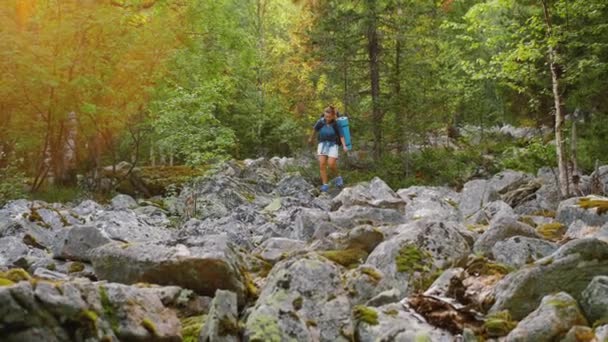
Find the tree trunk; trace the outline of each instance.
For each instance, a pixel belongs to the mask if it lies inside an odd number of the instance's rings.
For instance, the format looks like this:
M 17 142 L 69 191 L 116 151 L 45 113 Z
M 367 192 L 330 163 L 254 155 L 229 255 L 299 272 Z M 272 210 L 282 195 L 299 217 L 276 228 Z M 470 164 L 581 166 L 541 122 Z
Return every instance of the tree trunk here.
M 372 129 L 374 138 L 373 155 L 375 160 L 378 160 L 382 154 L 382 126 L 383 114 L 380 107 L 380 86 L 379 63 L 380 44 L 377 30 L 378 20 L 377 16 L 376 1 L 374 0 L 367 0 L 367 2 L 369 13 L 369 20 L 367 30 L 368 51 L 372 102 Z
M 558 165 L 559 181 L 560 191 L 563 198 L 569 197 L 569 183 L 567 165 L 567 158 L 563 136 L 564 110 L 562 97 L 560 88 L 561 72 L 562 69 L 558 62 L 558 48 L 549 45 L 548 50 L 549 63 L 552 79 L 552 88 L 554 100 L 555 112 L 555 128 L 556 150 Z M 553 36 L 551 19 L 548 4 L 548 0 L 541 0 L 544 12 L 546 27 L 547 25 L 548 38 Z

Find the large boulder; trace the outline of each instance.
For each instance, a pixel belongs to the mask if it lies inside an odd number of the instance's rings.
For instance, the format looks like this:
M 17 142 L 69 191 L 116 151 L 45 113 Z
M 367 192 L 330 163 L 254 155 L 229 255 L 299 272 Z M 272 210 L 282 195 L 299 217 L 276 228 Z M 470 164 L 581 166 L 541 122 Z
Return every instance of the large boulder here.
M 253 254 L 258 256 L 262 259 L 273 264 L 279 261 L 284 258 L 290 253 L 301 251 L 305 248 L 305 243 L 301 241 L 284 238 L 270 238 L 264 242 L 253 251 Z
M 594 277 L 608 273 L 608 243 L 595 239 L 582 239 L 569 242 L 561 247 L 554 253 L 528 266 L 508 275 L 497 284 L 493 291 L 495 300 L 490 312 L 496 312 L 508 309 L 514 319 L 518 320 L 523 318 L 537 307 L 544 296 L 560 291 L 564 291 L 572 295 L 575 299 L 580 300 L 582 293 Z
M 239 328 L 238 317 L 237 296 L 232 292 L 224 290 L 217 290 L 211 305 L 209 313 L 201 330 L 199 338 L 199 342 L 239 342 Z
M 608 222 L 602 226 L 589 225 L 582 221 L 577 219 L 569 225 L 568 229 L 565 234 L 565 237 L 571 239 L 577 239 L 594 237 L 600 239 L 604 240 L 608 242 Z
M 467 218 L 466 222 L 471 224 L 486 225 L 490 224 L 492 220 L 497 219 L 504 216 L 516 216 L 513 210 L 508 204 L 501 200 L 497 200 L 486 204 L 478 211 L 472 215 Z
M 389 287 L 393 287 L 399 290 L 404 294 L 408 294 L 420 289 L 429 279 L 430 274 L 438 270 L 446 268 L 464 259 L 471 252 L 471 247 L 461 231 L 465 229 L 461 224 L 453 222 L 442 222 L 421 220 L 399 226 L 397 230 L 397 235 L 379 244 L 368 257 L 366 263 L 378 268 L 384 275 L 383 281 L 387 282 Z
M 496 192 L 500 194 L 504 194 L 510 191 L 514 190 L 530 181 L 533 177 L 530 175 L 519 171 L 509 170 L 505 170 L 498 173 L 488 180 L 489 184 Z
M 376 308 L 361 306 L 356 306 L 354 312 L 357 321 L 356 340 L 363 342 L 386 341 L 419 341 L 448 342 L 454 341 L 454 337 L 448 332 L 432 326 L 425 322 L 419 315 L 412 311 L 406 311 L 402 304 L 392 303 Z
M 608 194 L 608 165 L 604 165 L 602 166 L 601 166 L 595 171 L 591 174 L 591 179 L 595 178 L 599 180 L 599 184 L 597 184 L 598 189 L 592 189 L 597 191 L 598 192 L 603 192 L 604 194 Z
M 458 203 L 460 199 L 459 194 L 447 188 L 441 187 L 426 187 L 414 186 L 409 188 L 399 190 L 397 193 L 403 200 L 406 204 L 406 217 L 409 220 L 428 219 L 451 221 L 462 221 L 462 216 L 458 208 Z
M 307 241 L 312 238 L 315 232 L 323 223 L 329 222 L 330 218 L 329 214 L 325 211 L 320 209 L 310 208 L 303 208 L 297 215 L 295 220 L 294 237 L 295 238 L 300 240 Z
M 139 215 L 130 210 L 122 210 L 118 211 L 102 211 L 97 213 L 89 218 L 87 225 L 96 228 L 101 234 L 110 239 L 126 242 L 163 241 L 170 239 L 172 234 L 171 230 L 161 226 L 157 226 L 150 222 L 150 217 L 143 215 Z
M 327 260 L 312 256 L 283 260 L 275 266 L 269 275 L 260 296 L 247 319 L 245 327 L 245 339 L 251 341 L 282 341 L 286 340 L 307 341 L 350 341 L 353 334 L 353 328 L 351 322 L 350 300 L 342 286 L 339 267 Z
M 557 249 L 557 245 L 542 239 L 531 238 L 523 236 L 516 236 L 497 242 L 492 248 L 492 254 L 495 260 L 501 263 L 517 268 L 521 267 L 528 263 L 533 262 L 551 254 Z
M 32 282 L 23 281 L 11 286 L 0 286 L 0 335 L 3 341 L 42 341 L 97 340 L 162 341 L 180 341 L 180 324 L 174 311 L 164 307 L 160 297 L 153 292 L 119 284 L 95 283 L 81 279 L 76 281 L 66 282 L 61 281 L 50 282 L 39 280 Z
M 119 210 L 134 209 L 138 207 L 138 203 L 131 196 L 123 194 L 119 194 L 111 199 L 111 203 L 110 204 L 112 209 L 115 210 Z
M 365 206 L 377 208 L 403 210 L 405 203 L 388 185 L 379 178 L 377 176 L 369 182 L 361 183 L 349 188 L 342 190 L 339 195 L 334 198 L 332 202 L 332 208 L 337 209 L 341 207 L 346 208 L 356 206 Z
M 53 254 L 55 258 L 85 261 L 90 261 L 89 253 L 95 248 L 102 246 L 112 241 L 104 231 L 92 226 L 76 226 L 69 229 L 64 229 L 59 232 L 53 244 Z
M 514 236 L 522 236 L 534 238 L 541 238 L 532 227 L 517 220 L 516 216 L 501 216 L 492 222 L 490 226 L 475 242 L 473 250 L 478 253 L 489 255 L 491 253 L 492 249 L 497 242 L 502 241 Z
M 345 228 L 352 228 L 356 226 L 367 224 L 378 226 L 390 224 L 395 225 L 401 224 L 407 222 L 406 217 L 401 210 L 380 208 L 365 206 L 353 206 L 351 207 L 343 207 L 336 211 L 329 213 L 330 221 L 336 225 Z
M 29 250 L 28 246 L 24 244 L 21 240 L 17 238 L 12 236 L 0 238 L 0 266 L 14 266 L 18 260 L 25 256 L 29 254 Z
M 538 308 L 521 321 L 514 330 L 509 333 L 506 338 L 506 342 L 543 341 L 555 341 L 566 335 L 571 328 L 576 325 L 586 325 L 587 321 L 581 312 L 575 299 L 565 292 L 560 292 L 552 295 L 545 296 L 542 300 Z
M 312 194 L 314 187 L 309 183 L 300 175 L 289 175 L 281 179 L 274 190 L 276 194 L 282 197 L 295 197 L 299 199 L 307 202 L 311 202 L 314 197 Z
M 239 256 L 228 241 L 226 236 L 207 236 L 203 239 L 191 239 L 187 241 L 187 245 L 180 243 L 136 243 L 130 244 L 112 243 L 99 247 L 92 251 L 90 255 L 95 272 L 99 279 L 128 284 L 143 282 L 164 285 L 175 285 L 192 290 L 202 295 L 213 296 L 217 289 L 225 289 L 235 292 L 239 299 L 239 303 L 244 303 L 246 292 L 245 281 L 242 274 Z
M 473 180 L 466 183 L 461 193 L 461 197 L 459 205 L 460 210 L 465 219 L 477 212 L 486 204 L 498 199 L 498 194 L 490 182 L 486 180 Z
M 558 207 L 556 219 L 567 226 L 577 220 L 579 220 L 591 226 L 601 226 L 608 223 L 608 197 L 592 196 L 588 196 L 586 197 L 577 197 L 568 199 L 561 202 Z
M 597 321 L 608 320 L 608 276 L 602 275 L 594 278 L 583 292 L 582 294 L 581 305 L 587 317 L 592 324 Z

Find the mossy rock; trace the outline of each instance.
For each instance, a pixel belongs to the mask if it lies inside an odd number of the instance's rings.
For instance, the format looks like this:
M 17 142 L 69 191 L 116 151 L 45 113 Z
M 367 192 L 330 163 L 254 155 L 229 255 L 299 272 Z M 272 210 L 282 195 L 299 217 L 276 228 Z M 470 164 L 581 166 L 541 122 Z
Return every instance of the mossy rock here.
M 370 325 L 377 325 L 379 324 L 377 311 L 373 308 L 362 305 L 356 305 L 353 310 L 353 315 L 357 321 L 366 323 Z
M 429 272 L 433 261 L 433 257 L 428 251 L 421 249 L 415 245 L 411 244 L 407 244 L 399 250 L 395 260 L 397 267 L 397 271 L 400 272 L 412 274 L 415 272 Z
M 606 213 L 608 213 L 608 200 L 604 199 L 600 199 L 590 198 L 584 197 L 586 198 L 581 198 L 578 203 L 578 204 L 581 208 L 588 209 L 597 208 L 597 213 L 598 215 L 602 215 Z
M 68 268 L 68 273 L 74 273 L 81 272 L 85 269 L 85 265 L 83 263 L 79 262 L 71 262 Z
M 319 252 L 320 255 L 338 264 L 348 268 L 353 268 L 364 262 L 368 255 L 368 253 L 361 249 L 355 248 L 351 249 L 339 250 L 334 250 Z
M 194 316 L 188 317 L 181 319 L 181 334 L 183 338 L 183 342 L 197 342 L 202 328 L 204 324 L 205 320 L 207 316 L 205 315 L 201 315 L 199 316 Z
M 188 166 L 157 166 L 155 167 L 149 166 L 140 168 L 138 175 L 145 184 L 147 189 L 154 195 L 163 195 L 169 185 L 175 185 L 179 188 L 185 183 L 195 177 L 203 175 L 206 171 L 206 169 L 201 167 L 197 168 L 193 168 Z
M 11 269 L 5 272 L 0 272 L 0 278 L 8 279 L 9 280 L 15 283 L 17 283 L 21 281 L 28 281 L 32 279 L 28 272 L 23 269 L 19 268 L 14 268 L 16 269 Z
M 505 336 L 517 326 L 517 322 L 512 320 L 510 313 L 507 311 L 502 311 L 488 316 L 485 321 L 483 327 L 485 332 L 488 337 L 498 337 Z
M 381 281 L 383 277 L 381 273 L 377 270 L 373 268 L 369 267 L 362 267 L 361 269 L 360 267 L 361 274 L 362 273 L 366 275 L 372 279 L 376 284 L 380 282 Z
M 562 224 L 558 222 L 544 224 L 537 226 L 536 230 L 540 235 L 549 240 L 553 241 L 557 241 L 562 238 L 566 231 L 566 227 Z
M 141 323 L 142 326 L 153 336 L 157 336 L 158 334 L 156 326 L 154 322 L 153 322 L 148 318 L 144 318 Z
M 16 283 L 12 281 L 12 280 L 1 277 L 0 278 L 0 287 L 12 286 Z

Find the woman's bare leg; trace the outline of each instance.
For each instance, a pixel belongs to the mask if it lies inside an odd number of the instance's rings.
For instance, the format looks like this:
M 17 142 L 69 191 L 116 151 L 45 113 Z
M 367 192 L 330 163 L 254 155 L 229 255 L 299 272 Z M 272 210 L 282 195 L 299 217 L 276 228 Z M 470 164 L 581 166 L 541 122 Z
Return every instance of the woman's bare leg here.
M 330 158 L 332 157 L 328 158 L 328 163 L 330 171 L 330 174 L 331 178 L 338 176 L 338 170 L 337 159 L 335 158 Z
M 321 179 L 323 184 L 328 184 L 327 167 L 327 161 L 328 157 L 326 156 L 319 156 L 319 160 L 320 172 Z

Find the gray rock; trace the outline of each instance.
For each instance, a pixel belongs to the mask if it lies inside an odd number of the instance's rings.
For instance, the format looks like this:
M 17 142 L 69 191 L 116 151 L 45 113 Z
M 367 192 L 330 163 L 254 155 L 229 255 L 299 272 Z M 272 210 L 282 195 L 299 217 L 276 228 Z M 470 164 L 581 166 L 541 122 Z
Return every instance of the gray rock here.
M 299 199 L 310 203 L 313 199 L 312 191 L 314 191 L 314 187 L 309 183 L 300 175 L 290 175 L 283 178 L 276 186 L 274 192 L 278 195 L 282 197 L 295 197 Z
M 473 180 L 466 183 L 461 193 L 461 199 L 459 205 L 460 210 L 465 219 L 477 212 L 486 204 L 498 199 L 498 194 L 489 182 L 485 180 Z
M 164 227 L 155 226 L 149 222 L 149 218 L 145 216 L 141 216 L 130 210 L 123 210 L 119 211 L 103 211 L 92 216 L 87 225 L 92 226 L 99 230 L 105 236 L 111 239 L 120 241 L 133 242 L 156 241 L 156 240 L 165 241 L 171 238 L 172 232 Z
M 259 256 L 264 260 L 274 264 L 291 253 L 300 251 L 305 249 L 305 243 L 301 241 L 284 238 L 270 238 L 264 242 L 253 251 L 254 254 Z
M 388 224 L 401 224 L 406 222 L 407 220 L 405 216 L 401 211 L 393 209 L 387 209 L 371 207 L 355 206 L 345 208 L 340 208 L 340 210 L 332 212 L 329 214 L 331 222 L 343 228 L 352 228 L 359 225 L 369 224 L 376 226 Z
M 374 266 L 384 273 L 387 286 L 396 288 L 406 295 L 413 292 L 417 283 L 433 271 L 449 267 L 453 264 L 463 260 L 470 252 L 470 247 L 466 239 L 460 232 L 461 224 L 453 222 L 418 221 L 398 226 L 398 234 L 377 246 L 367 259 L 366 263 Z M 402 260 L 402 265 L 398 267 L 398 259 Z
M 349 188 L 342 190 L 339 195 L 332 200 L 332 208 L 337 209 L 342 207 L 347 208 L 355 206 L 365 206 L 377 208 L 392 209 L 402 211 L 405 206 L 405 202 L 384 182 L 380 178 L 376 177 L 369 182 L 361 183 Z
M 232 292 L 223 290 L 217 290 L 214 298 L 211 303 L 211 307 L 208 315 L 199 335 L 198 342 L 237 342 L 240 340 L 238 336 L 239 334 L 237 298 L 236 294 Z
M 584 326 L 578 325 L 574 325 L 568 332 L 565 336 L 560 342 L 578 342 L 588 336 L 589 337 L 593 337 L 595 334 L 592 328 Z
M 589 284 L 582 294 L 581 305 L 585 313 L 591 324 L 597 321 L 606 320 L 608 319 L 608 276 L 596 276 Z
M 69 229 L 64 229 L 58 233 L 56 240 L 53 245 L 53 253 L 55 258 L 76 260 L 85 261 L 90 261 L 89 253 L 92 249 L 106 244 L 112 241 L 106 234 L 95 227 L 89 226 L 77 226 Z
M 608 214 L 598 214 L 598 209 L 596 208 L 585 209 L 580 207 L 579 201 L 584 198 L 588 198 L 596 200 L 608 201 L 608 197 L 592 196 L 588 196 L 586 197 L 577 197 L 568 199 L 560 202 L 557 212 L 557 220 L 567 226 L 577 220 L 580 220 L 590 226 L 601 226 L 608 223 Z
M 363 342 L 388 341 L 405 341 L 410 342 L 419 341 L 448 342 L 454 341 L 454 336 L 447 332 L 434 327 L 430 325 L 420 316 L 412 311 L 408 311 L 400 304 L 387 304 L 377 308 L 368 307 L 367 310 L 373 310 L 377 316 L 377 324 L 360 320 L 357 325 L 356 340 Z
M 369 300 L 377 294 L 385 290 L 389 289 L 386 283 L 381 281 L 384 277 L 383 273 L 374 267 L 369 265 L 361 265 L 356 268 L 347 272 L 344 276 L 345 283 L 345 287 L 351 298 L 353 305 L 362 304 Z
M 86 200 L 82 202 L 77 206 L 72 209 L 72 212 L 77 215 L 82 217 L 86 217 L 94 214 L 98 212 L 103 210 L 103 207 L 99 204 L 91 200 Z
M 437 187 L 424 187 L 414 186 L 406 189 L 402 189 L 397 192 L 399 196 L 403 199 L 406 204 L 406 217 L 408 220 L 429 219 L 452 221 L 462 221 L 462 215 L 458 208 L 458 203 L 460 199 L 459 194 L 447 188 Z
M 597 226 L 589 225 L 582 221 L 577 219 L 569 225 L 568 229 L 565 235 L 566 238 L 575 239 L 590 238 L 592 237 L 604 240 L 608 242 L 608 222 L 602 226 Z
M 365 303 L 366 306 L 377 307 L 383 306 L 388 304 L 395 303 L 399 302 L 402 298 L 402 296 L 399 290 L 393 288 L 389 290 L 381 292 L 375 296 Z
M 523 236 L 515 236 L 506 240 L 498 241 L 492 248 L 492 254 L 495 260 L 501 263 L 512 266 L 515 268 L 519 268 L 528 263 L 533 262 L 551 254 L 557 249 L 557 245 L 555 244 L 541 239 L 531 238 Z
M 471 216 L 466 220 L 467 223 L 476 224 L 486 225 L 490 224 L 492 220 L 497 219 L 501 217 L 508 216 L 516 216 L 513 210 L 508 204 L 501 200 L 498 201 L 494 201 L 487 204 L 477 212 Z
M 556 294 L 545 296 L 542 300 L 538 308 L 520 321 L 516 328 L 509 333 L 506 338 L 506 342 L 527 341 L 553 341 L 565 336 L 568 331 L 575 325 L 586 325 L 587 321 L 582 314 L 575 299 L 565 292 L 560 292 Z
M 318 209 L 314 209 L 304 208 L 298 213 L 296 217 L 295 224 L 294 237 L 299 240 L 308 241 L 313 235 L 318 228 L 321 223 L 329 221 L 329 215 L 326 211 Z
M 117 210 L 119 210 L 134 209 L 138 207 L 138 203 L 131 196 L 123 194 L 120 194 L 111 199 L 111 204 L 112 209 Z
M 489 180 L 488 179 L 489 184 L 494 190 L 500 194 L 503 194 L 516 189 L 529 181 L 533 178 L 531 175 L 518 171 L 510 170 L 504 170 L 495 175 Z
M 524 223 L 518 221 L 516 216 L 501 216 L 492 222 L 490 226 L 475 242 L 473 250 L 478 253 L 482 253 L 487 255 L 491 253 L 492 249 L 497 242 L 502 241 L 514 236 L 521 236 L 535 238 L 541 238 L 532 227 Z
M 606 342 L 608 339 L 608 324 L 597 327 L 595 330 L 595 334 L 597 341 Z
M 599 168 L 591 174 L 591 178 L 597 177 L 600 181 L 600 186 L 602 189 L 604 194 L 608 196 L 608 165 L 602 165 L 604 166 L 599 166 Z
M 201 295 L 212 296 L 218 288 L 236 292 L 240 303 L 244 303 L 246 292 L 238 256 L 225 236 L 207 236 L 202 240 L 189 239 L 188 247 L 182 244 L 166 243 L 140 243 L 128 244 L 112 243 L 96 248 L 90 255 L 95 272 L 100 279 L 127 284 L 142 282 L 164 285 L 174 285 L 193 290 Z
M 608 273 L 608 243 L 595 239 L 581 239 L 568 242 L 551 255 L 537 261 L 533 264 L 509 274 L 496 285 L 493 292 L 495 298 L 495 302 L 490 311 L 496 312 L 508 309 L 513 318 L 517 320 L 521 319 L 534 310 L 544 296 L 560 291 L 564 291 L 573 295 L 575 299 L 580 300 L 581 294 L 595 276 Z
M 28 255 L 29 251 L 28 246 L 24 244 L 21 240 L 17 238 L 12 236 L 0 238 L 0 266 L 14 266 L 17 261 L 24 256 Z
M 423 294 L 429 296 L 442 297 L 448 297 L 452 298 L 455 291 L 454 284 L 461 284 L 465 276 L 465 270 L 459 267 L 457 268 L 451 268 L 444 271 L 432 284 Z
M 294 258 L 282 261 L 275 266 L 271 272 L 256 304 L 247 318 L 244 336 L 245 340 L 272 341 L 278 341 L 294 339 L 298 341 L 350 341 L 345 335 L 352 334 L 350 302 L 345 292 L 342 288 L 339 267 L 326 260 L 312 256 Z

